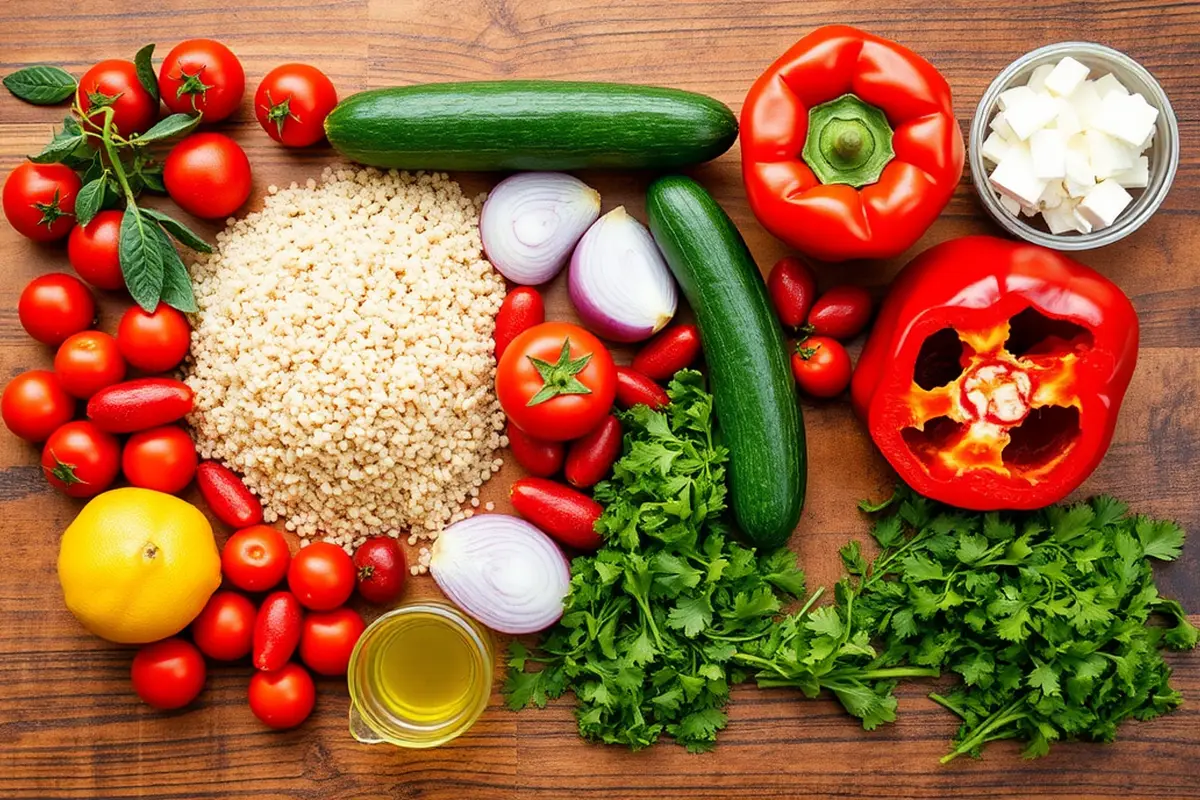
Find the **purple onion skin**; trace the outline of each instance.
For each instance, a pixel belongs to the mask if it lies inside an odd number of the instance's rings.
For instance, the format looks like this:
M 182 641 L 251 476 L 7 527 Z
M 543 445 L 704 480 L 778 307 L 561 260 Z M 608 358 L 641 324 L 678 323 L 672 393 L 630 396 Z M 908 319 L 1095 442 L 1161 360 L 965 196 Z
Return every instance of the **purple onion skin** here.
M 580 284 L 580 280 L 577 276 L 577 248 L 572 257 L 568 275 L 568 290 L 570 299 L 580 318 L 587 329 L 604 339 L 621 343 L 633 343 L 643 341 L 655 333 L 653 326 L 634 327 L 613 319 L 604 313 L 593 303 Z

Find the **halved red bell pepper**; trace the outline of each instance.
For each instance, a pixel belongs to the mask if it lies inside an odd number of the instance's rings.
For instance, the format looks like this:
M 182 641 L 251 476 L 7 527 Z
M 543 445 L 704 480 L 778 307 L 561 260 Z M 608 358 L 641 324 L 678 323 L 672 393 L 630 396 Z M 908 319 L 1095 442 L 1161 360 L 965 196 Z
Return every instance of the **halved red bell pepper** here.
M 948 83 L 927 61 L 901 45 L 846 25 L 820 27 L 800 40 L 759 77 L 748 94 L 741 115 L 743 177 L 752 211 L 770 232 L 804 254 L 827 261 L 895 257 L 916 242 L 947 204 L 962 174 L 964 159 L 963 136 L 955 118 Z
M 899 273 L 863 350 L 851 386 L 853 404 L 880 450 L 906 483 L 921 494 L 958 507 L 979 510 L 1038 508 L 1059 501 L 1079 486 L 1099 464 L 1111 441 L 1120 406 L 1136 365 L 1139 323 L 1131 302 L 1117 286 L 1093 270 L 1053 250 L 986 236 L 973 236 L 942 243 L 919 255 Z

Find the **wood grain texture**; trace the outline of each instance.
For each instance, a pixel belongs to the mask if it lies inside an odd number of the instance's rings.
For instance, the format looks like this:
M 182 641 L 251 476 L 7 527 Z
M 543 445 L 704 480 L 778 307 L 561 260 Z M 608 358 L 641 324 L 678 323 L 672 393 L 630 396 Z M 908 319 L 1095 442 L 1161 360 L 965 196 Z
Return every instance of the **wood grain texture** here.
M 249 667 L 213 668 L 207 690 L 193 709 L 162 715 L 137 702 L 127 683 L 131 652 L 87 636 L 63 607 L 55 575 L 56 539 L 79 505 L 49 491 L 35 465 L 36 448 L 0 435 L 0 512 L 5 520 L 6 551 L 0 576 L 0 798 L 478 798 L 482 800 L 597 798 L 1200 798 L 1200 710 L 1200 657 L 1172 658 L 1189 706 L 1152 724 L 1129 723 L 1114 746 L 1058 745 L 1045 760 L 1021 762 L 1013 745 L 992 746 L 984 760 L 937 767 L 955 723 L 915 685 L 903 690 L 899 723 L 866 735 L 831 702 L 744 687 L 735 690 L 730 725 L 714 755 L 690 756 L 669 743 L 638 754 L 581 743 L 567 702 L 541 712 L 507 713 L 496 696 L 480 723 L 462 739 L 432 752 L 411 752 L 356 744 L 346 732 L 347 695 L 340 681 L 320 680 L 317 713 L 298 731 L 273 734 L 257 724 L 245 703 Z M 1096 40 L 1127 51 L 1158 75 L 1176 107 L 1183 144 L 1179 176 L 1165 206 L 1143 230 L 1119 244 L 1081 258 L 1125 287 L 1142 317 L 1142 354 L 1111 452 L 1081 493 L 1112 491 L 1147 513 L 1173 517 L 1200 532 L 1200 307 L 1196 302 L 1200 241 L 1200 4 L 1183 0 L 986 0 L 829 2 L 485 0 L 316 0 L 184 1 L 0 2 L 0 74 L 32 62 L 58 63 L 78 74 L 100 58 L 130 56 L 146 41 L 160 42 L 160 56 L 182 37 L 213 36 L 231 45 L 245 65 L 251 89 L 269 68 L 291 59 L 312 63 L 328 71 L 343 95 L 366 88 L 435 80 L 531 77 L 647 82 L 707 92 L 739 111 L 746 87 L 778 54 L 814 26 L 843 21 L 901 41 L 931 59 L 949 78 L 964 129 L 987 82 L 1012 59 L 1035 46 L 1066 39 Z M 866 534 L 853 502 L 885 491 L 893 478 L 843 402 L 805 406 L 811 463 L 808 510 L 793 540 L 814 585 L 837 579 L 836 549 L 848 537 Z M 0 376 L 50 364 L 50 353 L 23 335 L 14 312 L 19 291 L 35 274 L 69 269 L 62 246 L 35 246 L 0 224 Z M 336 160 L 326 148 L 285 152 L 258 130 L 247 102 L 224 129 L 245 146 L 255 169 L 254 208 L 268 185 L 302 181 Z M 786 251 L 753 221 L 741 190 L 736 149 L 694 172 L 730 212 L 764 268 Z M 0 169 L 6 172 L 47 138 L 58 113 L 25 105 L 0 95 Z M 960 234 L 993 232 L 965 178 L 945 214 L 912 252 Z M 1161 571 L 1161 589 L 1200 609 L 1200 545 L 1192 544 L 1182 560 Z M 623 202 L 641 217 L 646 176 L 595 175 L 607 208 Z M 889 262 L 824 268 L 823 284 L 851 278 L 881 294 L 903 258 Z M 500 506 L 516 470 L 508 465 L 485 492 Z M 561 279 L 550 292 L 551 316 L 572 317 Z M 113 329 L 123 303 L 113 296 L 103 300 L 102 328 Z M 410 583 L 410 598 L 436 592 L 425 578 Z M 483 179 L 469 176 L 471 188 L 487 188 Z M 218 226 L 196 223 L 210 236 Z

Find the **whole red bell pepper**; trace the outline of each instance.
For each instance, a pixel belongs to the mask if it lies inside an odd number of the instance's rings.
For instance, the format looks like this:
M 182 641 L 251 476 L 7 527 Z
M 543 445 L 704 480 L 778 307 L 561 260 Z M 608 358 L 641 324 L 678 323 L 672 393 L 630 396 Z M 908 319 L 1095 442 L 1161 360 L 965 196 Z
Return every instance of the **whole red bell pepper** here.
M 926 60 L 900 45 L 849 26 L 836 25 L 819 28 L 798 41 L 758 78 L 748 93 L 740 118 L 743 176 L 751 209 L 772 234 L 809 256 L 827 261 L 894 257 L 915 243 L 944 208 L 961 177 L 964 161 L 963 137 L 954 115 L 948 82 Z
M 1120 406 L 1136 365 L 1139 321 L 1130 301 L 1116 285 L 1089 268 L 1053 250 L 986 236 L 974 236 L 943 243 L 924 252 L 899 272 L 862 353 L 851 386 L 852 402 L 877 446 L 906 483 L 921 494 L 952 505 L 975 510 L 1033 509 L 1057 502 L 1079 486 L 1098 465 L 1110 444 Z

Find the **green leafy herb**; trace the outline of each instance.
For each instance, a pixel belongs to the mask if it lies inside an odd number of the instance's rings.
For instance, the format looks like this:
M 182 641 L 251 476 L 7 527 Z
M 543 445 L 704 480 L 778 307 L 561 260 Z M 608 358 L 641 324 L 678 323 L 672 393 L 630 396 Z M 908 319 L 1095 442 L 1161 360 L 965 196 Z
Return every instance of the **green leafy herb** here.
M 79 225 L 86 225 L 92 221 L 101 208 L 105 198 L 106 188 L 106 179 L 101 177 L 91 180 L 82 186 L 76 198 L 75 207 L 76 218 Z
M 156 103 L 160 99 L 158 84 L 153 65 L 152 58 L 155 47 L 155 43 L 150 43 L 139 49 L 134 58 L 135 69 L 139 82 L 146 91 Z
M 34 65 L 19 70 L 3 78 L 3 84 L 13 95 L 24 101 L 38 105 L 52 105 L 64 101 L 74 93 L 77 83 L 73 76 L 61 68 L 48 65 Z
M 140 212 L 146 217 L 157 222 L 177 241 L 195 251 L 206 253 L 212 253 L 211 246 L 185 225 L 166 214 L 153 208 L 141 207 Z
M 164 282 L 164 252 L 161 248 L 158 234 L 162 232 L 157 223 L 145 218 L 138 211 L 136 205 L 131 204 L 126 207 L 122 220 L 119 235 L 119 259 L 126 285 L 134 301 L 149 313 L 156 309 L 162 294 Z
M 518 642 L 511 646 L 506 691 L 509 707 L 540 706 L 569 690 L 575 693 L 580 734 L 589 740 L 624 744 L 636 750 L 651 745 L 665 733 L 694 752 L 710 749 L 723 726 L 730 685 L 746 678 L 746 670 L 732 659 L 741 643 L 770 636 L 783 599 L 802 593 L 804 584 L 793 554 L 785 550 L 762 556 L 734 541 L 722 520 L 726 507 L 727 452 L 714 428 L 712 401 L 698 373 L 684 370 L 670 385 L 671 405 L 659 412 L 640 405 L 621 415 L 626 432 L 623 455 L 614 466 L 612 479 L 596 486 L 595 497 L 605 508 L 596 528 L 607 540 L 598 553 L 573 560 L 571 588 L 562 619 L 532 652 Z
M 186 134 L 196 128 L 200 121 L 200 115 L 177 113 L 168 116 L 159 121 L 144 133 L 131 140 L 134 144 L 144 145 L 165 140 Z
M 86 141 L 79 125 L 73 117 L 65 117 L 63 130 L 55 134 L 51 142 L 36 156 L 31 156 L 30 160 L 36 163 L 60 163 L 65 161 Z
M 161 301 L 182 312 L 193 313 L 197 310 L 189 274 L 178 252 L 165 231 L 157 223 L 153 227 L 163 262 L 163 283 L 161 293 Z

